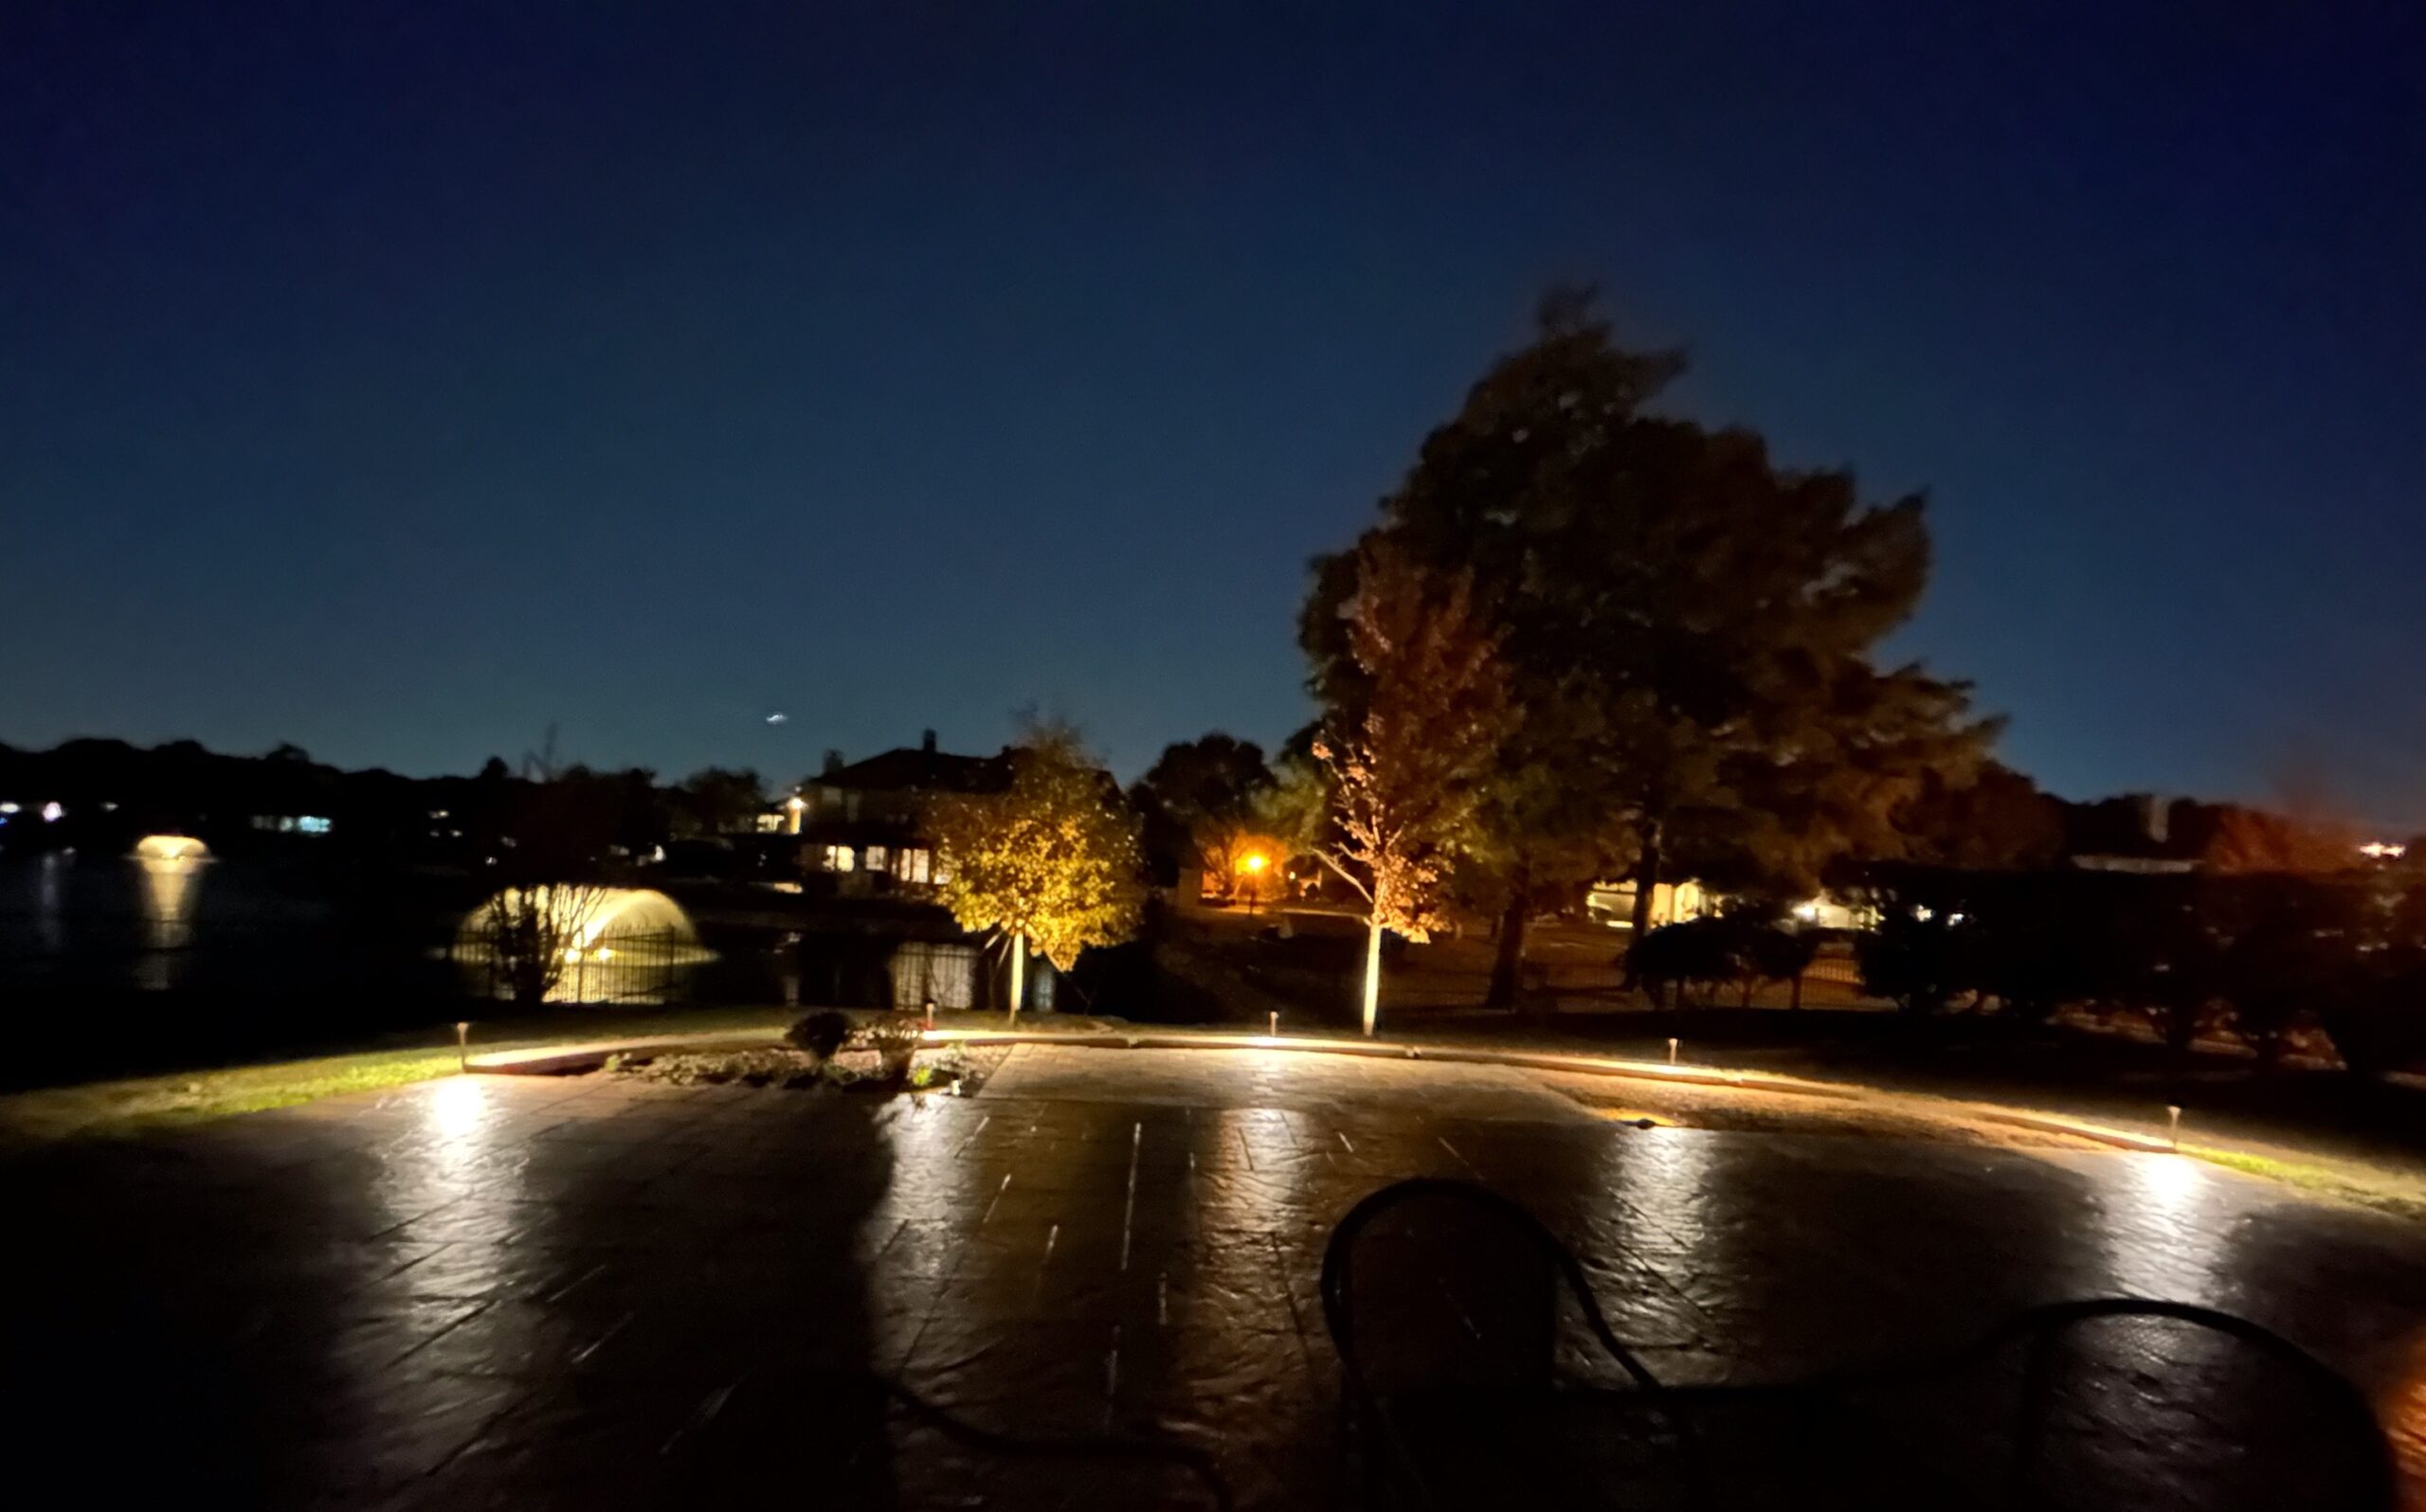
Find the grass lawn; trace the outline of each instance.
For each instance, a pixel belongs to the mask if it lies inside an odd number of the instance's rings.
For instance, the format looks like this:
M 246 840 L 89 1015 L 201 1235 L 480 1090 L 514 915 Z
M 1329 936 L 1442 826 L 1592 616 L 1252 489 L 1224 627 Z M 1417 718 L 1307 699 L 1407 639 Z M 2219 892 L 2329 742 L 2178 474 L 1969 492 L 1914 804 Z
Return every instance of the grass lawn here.
M 452 1032 L 443 1029 L 357 1052 L 109 1080 L 0 1096 L 0 1143 L 27 1143 L 81 1136 L 121 1136 L 297 1104 L 341 1093 L 401 1085 L 456 1072 L 458 1061 Z M 798 1015 L 796 1009 L 760 1008 L 679 1010 L 647 1014 L 555 1012 L 539 1018 L 485 1021 L 476 1024 L 471 1041 L 475 1050 L 516 1049 L 605 1038 L 725 1030 L 779 1032 Z
M 2184 1144 L 2183 1152 L 2229 1168 L 2287 1184 L 2310 1195 L 2366 1207 L 2414 1220 L 2426 1221 L 2426 1183 L 2410 1175 L 2343 1160 L 2326 1165 L 2240 1149 Z
M 0 1095 L 0 1145 L 35 1143 L 77 1137 L 119 1137 L 454 1074 L 459 1065 L 451 1031 L 439 1029 L 354 1052 L 116 1079 Z M 758 1007 L 679 1009 L 638 1014 L 618 1010 L 557 1010 L 534 1018 L 484 1020 L 474 1025 L 470 1047 L 477 1052 L 726 1031 L 779 1033 L 808 1009 Z M 1085 1033 L 1117 1025 L 1119 1020 L 1055 1014 L 1022 1016 L 1018 1027 L 1030 1032 Z M 937 1015 L 938 1026 L 969 1029 L 1003 1028 L 1000 1014 L 947 1013 Z

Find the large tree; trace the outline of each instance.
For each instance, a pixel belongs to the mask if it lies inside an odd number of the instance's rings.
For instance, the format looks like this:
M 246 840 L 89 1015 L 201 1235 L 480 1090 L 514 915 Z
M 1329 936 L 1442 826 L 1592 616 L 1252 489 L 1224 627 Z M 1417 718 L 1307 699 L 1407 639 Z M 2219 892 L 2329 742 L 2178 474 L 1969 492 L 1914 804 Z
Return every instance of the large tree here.
M 1476 614 L 1466 576 L 1436 571 L 1393 543 L 1376 540 L 1358 551 L 1355 588 L 1339 611 L 1354 675 L 1339 677 L 1313 753 L 1330 778 L 1329 837 L 1315 852 L 1367 901 L 1367 938 L 1361 1017 L 1367 1036 L 1377 1031 L 1382 938 L 1385 930 L 1421 943 L 1434 927 L 1439 884 L 1456 848 L 1474 819 L 1485 767 L 1505 731 L 1507 697 L 1493 635 Z
M 1612 585 L 1591 583 L 1589 565 L 1574 559 L 1594 486 L 1585 475 L 1634 422 L 1642 405 L 1682 369 L 1677 353 L 1620 351 L 1590 314 L 1588 296 L 1556 290 L 1543 302 L 1536 341 L 1500 361 L 1475 385 L 1458 413 L 1425 438 L 1416 465 L 1383 505 L 1383 522 L 1365 540 L 1386 538 L 1433 565 L 1466 572 L 1476 612 L 1495 636 L 1505 683 L 1517 711 L 1487 759 L 1476 797 L 1475 835 L 1461 869 L 1461 892 L 1500 908 L 1500 950 L 1489 995 L 1494 1004 L 1512 1002 L 1530 912 L 1544 892 L 1602 875 L 1629 854 L 1611 753 L 1610 693 L 1585 653 Z M 1331 703 L 1359 679 L 1339 609 L 1354 589 L 1359 551 L 1353 549 L 1316 560 L 1314 587 L 1301 615 L 1300 639 L 1313 664 L 1313 691 Z
M 1917 793 L 1895 813 L 1895 825 L 1905 837 L 1905 858 L 1926 865 L 1970 871 L 2029 870 L 2053 865 L 2061 855 L 2066 842 L 2063 803 L 2041 791 L 2031 778 L 1991 759 L 1981 764 L 1968 782 L 1929 774 Z
M 1033 726 L 1012 750 L 1012 781 L 1003 793 L 958 796 L 936 802 L 931 814 L 944 903 L 964 928 L 999 937 L 1008 948 L 1011 968 L 1010 1013 L 1023 1007 L 1025 951 L 1031 945 L 1065 971 L 1087 947 L 1121 944 L 1135 933 L 1144 901 L 1137 826 L 1110 777 L 1088 756 L 1073 729 L 1057 726 Z
M 764 781 L 754 769 L 728 769 L 710 765 L 693 773 L 669 794 L 676 833 L 686 837 L 706 837 L 748 829 L 768 804 Z
M 2213 805 L 2177 803 L 2175 812 L 2199 846 L 2200 858 L 2208 871 L 2224 873 L 2324 874 L 2354 869 L 2360 859 L 2358 834 L 2324 821 L 2302 819 L 2248 805 L 2231 803 Z
M 1505 909 L 1493 999 L 1512 998 L 1531 899 L 1543 885 L 1624 869 L 1636 881 L 1635 938 L 1646 932 L 1656 890 L 1679 859 L 1778 889 L 1809 886 L 1827 856 L 1850 849 L 1894 850 L 1891 815 L 1928 772 L 1972 761 L 1991 729 L 1967 718 L 1964 690 L 1910 667 L 1879 672 L 1870 651 L 1911 612 L 1926 581 L 1929 554 L 1918 497 L 1864 507 L 1849 472 L 1781 470 L 1758 436 L 1646 414 L 1641 407 L 1682 366 L 1675 354 L 1620 349 L 1585 297 L 1563 293 L 1544 301 L 1535 341 L 1494 365 L 1450 421 L 1434 431 L 1373 531 L 1433 564 L 1470 571 L 1476 608 L 1496 637 L 1517 716 L 1493 754 L 1478 801 Z M 1320 691 L 1356 675 L 1337 621 L 1354 568 L 1349 554 L 1322 561 L 1300 627 Z
M 1258 807 L 1276 784 L 1259 746 L 1218 731 L 1168 746 L 1132 789 L 1132 801 L 1149 819 L 1150 833 L 1160 831 L 1164 844 L 1182 851 L 1200 867 L 1220 896 L 1229 897 L 1237 882 L 1242 856 L 1266 831 Z

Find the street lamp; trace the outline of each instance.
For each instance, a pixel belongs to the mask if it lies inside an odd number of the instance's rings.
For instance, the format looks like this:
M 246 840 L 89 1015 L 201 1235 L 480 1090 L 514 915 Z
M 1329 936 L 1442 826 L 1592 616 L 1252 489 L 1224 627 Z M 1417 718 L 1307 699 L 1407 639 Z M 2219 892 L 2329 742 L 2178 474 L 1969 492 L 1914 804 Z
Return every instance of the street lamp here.
M 1269 864 L 1269 857 L 1258 852 L 1251 852 L 1240 859 L 1240 868 L 1246 875 L 1250 916 L 1254 915 L 1259 891 L 1259 877 Z

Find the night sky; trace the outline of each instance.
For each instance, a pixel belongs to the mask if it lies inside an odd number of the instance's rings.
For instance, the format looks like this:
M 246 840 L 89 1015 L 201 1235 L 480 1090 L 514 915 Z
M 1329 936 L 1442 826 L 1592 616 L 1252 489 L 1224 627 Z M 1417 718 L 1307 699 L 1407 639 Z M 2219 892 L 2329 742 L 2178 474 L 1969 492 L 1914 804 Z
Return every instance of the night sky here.
M 783 780 L 938 728 L 948 747 L 993 749 L 1025 703 L 1075 716 L 1125 776 L 1168 741 L 1217 727 L 1273 742 L 1308 716 L 1291 625 L 1309 556 L 1350 537 L 1553 278 L 1597 279 L 1628 336 L 1690 345 L 1696 369 L 1668 407 L 1761 427 L 1790 461 L 1856 464 L 1873 495 L 1927 487 L 1941 563 L 1923 616 L 1897 642 L 2012 716 L 2006 757 L 2067 796 L 2133 788 L 2263 798 L 2290 780 L 2391 823 L 2426 821 L 2426 6 L 1424 6 L 1055 5 L 27 4 L 0 10 L 0 731 L 20 746 L 87 732 L 257 750 L 292 739 L 325 760 L 434 773 L 532 748 L 553 720 L 562 754 L 602 765 L 751 764 Z

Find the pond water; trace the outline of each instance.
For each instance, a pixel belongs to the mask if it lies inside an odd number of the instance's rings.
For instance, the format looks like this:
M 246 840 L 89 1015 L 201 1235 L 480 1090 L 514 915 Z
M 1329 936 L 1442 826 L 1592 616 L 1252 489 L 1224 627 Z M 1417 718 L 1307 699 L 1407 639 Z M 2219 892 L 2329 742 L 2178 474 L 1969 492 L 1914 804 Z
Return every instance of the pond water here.
M 0 1067 L 0 1087 L 357 1044 L 385 1033 L 498 1017 L 510 992 L 463 942 L 463 926 L 484 901 L 471 878 L 358 868 L 319 856 L 214 855 L 192 846 L 147 846 L 126 853 L 0 854 L 0 1004 L 19 1053 Z M 692 904 L 636 889 L 633 903 L 605 920 L 548 995 L 550 1004 L 848 1006 L 990 1005 L 995 964 L 968 944 L 911 941 L 880 928 L 822 928 L 808 916 L 794 929 L 761 903 Z M 1054 980 L 1032 972 L 1030 1007 L 1052 1006 Z
M 280 886 L 276 874 L 212 858 L 199 848 L 151 847 L 135 855 L 100 855 L 63 850 L 0 859 L 0 985 L 132 988 L 158 992 L 194 986 L 237 965 L 256 980 L 275 980 L 314 963 L 308 943 L 330 933 L 336 911 L 328 901 Z

